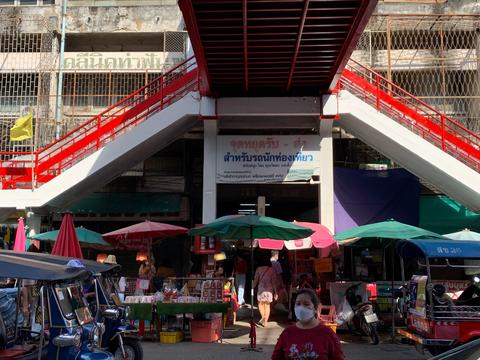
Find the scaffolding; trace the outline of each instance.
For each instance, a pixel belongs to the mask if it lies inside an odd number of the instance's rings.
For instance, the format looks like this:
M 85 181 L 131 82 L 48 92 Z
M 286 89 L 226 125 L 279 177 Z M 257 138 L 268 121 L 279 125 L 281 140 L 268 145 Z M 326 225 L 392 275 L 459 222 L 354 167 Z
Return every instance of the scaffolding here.
M 66 56 L 62 96 L 62 106 L 60 124 L 55 121 L 55 109 L 57 98 L 57 85 L 59 69 L 59 54 L 58 23 L 45 19 L 28 20 L 27 19 L 0 19 L 0 152 L 10 152 L 27 153 L 43 147 L 55 140 L 56 126 L 60 126 L 60 135 L 64 135 L 89 119 L 159 76 L 186 58 L 187 33 L 182 31 L 167 31 L 158 33 L 159 42 L 163 45 L 158 53 L 148 52 L 141 57 L 135 52 L 115 53 L 115 57 L 109 53 L 74 53 L 70 58 Z M 15 120 L 30 111 L 34 113 L 34 139 L 14 142 L 10 142 L 9 132 Z
M 55 79 L 55 70 L 57 58 L 56 42 L 54 34 L 55 25 L 44 19 L 30 20 L 18 19 L 0 19 L 0 151 L 7 151 L 30 152 L 36 144 L 45 142 L 45 137 L 49 137 L 44 127 L 52 117 L 53 108 L 50 99 L 50 94 L 56 89 L 52 89 L 52 79 Z M 33 120 L 35 139 L 29 140 L 10 142 L 9 131 L 16 119 L 32 110 L 34 118 Z
M 472 131 L 480 132 L 480 76 L 478 63 L 480 58 L 480 16 L 476 15 L 469 16 L 439 15 L 387 15 L 375 15 L 371 19 L 360 39 L 352 58 L 368 66 L 399 86 L 449 116 L 460 122 Z

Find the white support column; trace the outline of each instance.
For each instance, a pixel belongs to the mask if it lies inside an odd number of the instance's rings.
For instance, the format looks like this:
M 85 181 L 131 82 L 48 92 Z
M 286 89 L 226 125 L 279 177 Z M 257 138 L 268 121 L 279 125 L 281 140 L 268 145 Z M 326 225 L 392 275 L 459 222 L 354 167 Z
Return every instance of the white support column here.
M 203 199 L 202 222 L 204 224 L 208 223 L 216 219 L 217 205 L 216 167 L 217 146 L 217 135 L 218 127 L 217 120 L 204 120 L 204 155 L 203 178 Z
M 328 228 L 334 234 L 334 190 L 333 167 L 333 148 L 332 129 L 334 120 L 328 119 L 324 119 L 320 121 L 319 127 L 320 143 L 320 174 L 319 197 L 318 201 L 319 207 L 319 217 L 320 223 Z

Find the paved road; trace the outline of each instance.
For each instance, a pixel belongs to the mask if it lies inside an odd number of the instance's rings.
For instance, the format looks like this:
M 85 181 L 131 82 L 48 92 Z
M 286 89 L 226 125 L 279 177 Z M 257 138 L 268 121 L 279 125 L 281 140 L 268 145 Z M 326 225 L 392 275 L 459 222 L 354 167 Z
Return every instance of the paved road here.
M 238 322 L 234 329 L 226 332 L 223 343 L 214 343 L 210 344 L 194 343 L 186 341 L 173 345 L 160 344 L 157 342 L 143 342 L 143 347 L 145 355 L 145 359 L 159 359 L 180 360 L 195 359 L 199 360 L 234 359 L 256 360 L 269 359 L 277 339 L 283 328 L 274 322 L 268 329 L 257 329 L 257 340 L 258 346 L 262 348 L 264 352 L 241 352 L 241 347 L 248 343 L 248 330 L 247 323 L 243 322 Z M 348 334 L 341 334 L 342 344 L 347 360 L 423 360 L 429 357 L 418 354 L 413 347 L 408 345 L 392 344 L 386 339 L 376 346 L 368 343 L 367 339 L 363 339 L 359 337 L 353 337 Z
M 242 359 L 249 360 L 253 360 L 270 359 L 271 354 L 273 349 L 273 345 L 262 345 L 263 352 L 259 353 L 247 352 L 240 352 L 241 345 L 224 343 L 222 344 L 205 344 L 186 342 L 173 345 L 166 345 L 155 343 L 144 342 L 143 344 L 145 359 L 158 359 L 181 360 L 187 359 L 210 360 Z M 414 360 L 422 360 L 428 358 L 418 354 L 409 346 L 403 345 L 381 344 L 377 346 L 366 344 L 343 344 L 345 355 L 348 360 L 401 360 L 405 359 Z

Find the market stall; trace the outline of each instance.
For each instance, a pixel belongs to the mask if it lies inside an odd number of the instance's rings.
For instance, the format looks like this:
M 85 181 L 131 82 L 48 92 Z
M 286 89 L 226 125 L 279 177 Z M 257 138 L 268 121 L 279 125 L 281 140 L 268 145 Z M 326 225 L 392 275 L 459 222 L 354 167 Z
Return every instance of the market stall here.
M 161 341 L 168 343 L 174 343 L 180 341 L 184 336 L 188 328 L 193 342 L 214 342 L 222 339 L 223 331 L 223 317 L 230 307 L 229 294 L 224 292 L 225 283 L 231 283 L 234 279 L 222 278 L 210 278 L 194 276 L 191 277 L 173 277 L 166 279 L 163 290 L 154 294 L 134 295 L 128 295 L 124 302 L 130 307 L 129 319 L 134 320 L 150 321 L 150 331 L 159 335 Z M 169 317 L 181 315 L 181 326 L 172 326 Z M 168 337 L 169 333 L 176 334 Z

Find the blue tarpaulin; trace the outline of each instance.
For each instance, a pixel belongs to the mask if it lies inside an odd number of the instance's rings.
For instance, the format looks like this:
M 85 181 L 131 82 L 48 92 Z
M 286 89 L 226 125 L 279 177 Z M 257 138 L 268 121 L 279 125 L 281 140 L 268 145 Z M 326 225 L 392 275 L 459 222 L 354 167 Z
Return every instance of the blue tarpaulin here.
M 361 225 L 384 221 L 392 218 L 400 222 L 418 227 L 419 217 L 419 204 L 420 186 L 418 180 L 415 176 L 403 169 L 395 169 L 380 171 L 339 168 L 335 168 L 334 172 L 335 220 L 335 234 Z
M 417 257 L 440 258 L 467 258 L 471 259 L 480 258 L 480 244 L 476 241 L 437 240 L 431 239 L 422 239 L 420 240 L 413 240 L 401 241 L 398 245 L 399 254 L 403 257 Z

